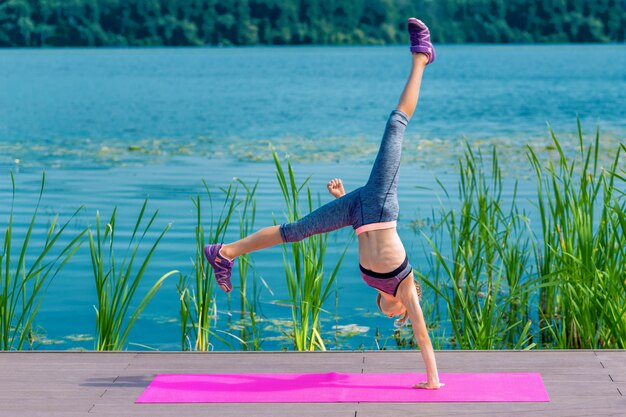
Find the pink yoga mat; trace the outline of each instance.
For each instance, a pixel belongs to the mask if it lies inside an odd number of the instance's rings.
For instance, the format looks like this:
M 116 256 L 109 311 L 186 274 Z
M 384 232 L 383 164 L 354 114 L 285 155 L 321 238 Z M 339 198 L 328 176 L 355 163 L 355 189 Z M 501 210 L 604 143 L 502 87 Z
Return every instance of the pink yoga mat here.
M 288 373 L 265 373 L 261 374 L 159 374 L 139 397 L 136 403 L 280 403 L 345 402 L 548 402 L 549 398 L 539 373 L 454 373 L 440 374 L 440 380 L 447 385 L 438 390 L 411 389 L 414 384 L 425 380 L 425 374 L 411 373 L 332 373 L 316 374 Z

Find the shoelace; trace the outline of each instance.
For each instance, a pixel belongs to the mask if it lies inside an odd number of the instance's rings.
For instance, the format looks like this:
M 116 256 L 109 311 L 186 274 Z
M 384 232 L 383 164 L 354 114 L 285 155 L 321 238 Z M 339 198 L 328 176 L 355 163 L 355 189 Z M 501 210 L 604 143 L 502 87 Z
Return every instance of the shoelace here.
M 224 275 L 222 274 L 228 273 L 228 268 L 229 270 L 230 265 L 225 265 L 221 263 L 218 264 L 216 259 L 216 268 L 213 269 L 215 269 L 216 277 L 219 273 L 219 275 Z
M 410 40 L 412 45 L 417 45 L 421 44 L 421 37 L 420 36 L 421 32 L 415 31 L 411 31 L 409 32 L 410 36 Z
M 229 276 L 229 269 L 233 267 L 229 264 L 224 265 L 220 263 L 219 267 L 215 271 L 215 275 L 218 282 L 218 283 L 223 284 L 228 284 Z
M 229 277 L 228 276 L 226 272 L 227 271 L 220 271 L 215 273 L 216 278 L 218 282 L 218 283 L 222 284 L 222 283 L 226 284 Z

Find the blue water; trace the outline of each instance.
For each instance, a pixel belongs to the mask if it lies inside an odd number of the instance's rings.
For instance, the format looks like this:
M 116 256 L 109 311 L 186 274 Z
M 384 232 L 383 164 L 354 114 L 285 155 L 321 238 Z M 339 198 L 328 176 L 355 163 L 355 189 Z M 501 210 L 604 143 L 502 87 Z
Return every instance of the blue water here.
M 194 247 L 195 210 L 190 198 L 203 191 L 202 178 L 216 194 L 236 176 L 252 185 L 259 178 L 256 229 L 284 219 L 284 211 L 268 145 L 270 141 L 282 156 L 289 156 L 300 179 L 311 175 L 311 190 L 319 193 L 322 203 L 330 199 L 324 185 L 330 178 L 341 177 L 348 191 L 363 184 L 368 175 L 388 113 L 395 106 L 408 71 L 409 57 L 404 47 L 311 47 L 303 48 L 43 50 L 0 50 L 0 232 L 4 232 L 10 206 L 10 169 L 16 174 L 16 235 L 22 237 L 34 208 L 43 168 L 47 178 L 37 231 L 39 238 L 56 212 L 64 222 L 81 204 L 86 207 L 71 224 L 70 234 L 94 223 L 97 209 L 105 219 L 117 205 L 120 239 L 127 238 L 143 200 L 149 195 L 149 210 L 160 209 L 154 230 L 173 224 L 155 254 L 139 294 L 164 273 L 175 268 L 189 274 Z M 509 177 L 523 179 L 519 198 L 527 208 L 534 191 L 528 177 L 523 146 L 528 143 L 548 158 L 550 154 L 546 122 L 562 137 L 567 151 L 574 152 L 577 115 L 586 133 L 601 128 L 604 149 L 614 149 L 626 136 L 626 45 L 440 46 L 437 63 L 427 68 L 418 109 L 407 132 L 399 190 L 401 209 L 399 232 L 416 269 L 425 268 L 428 254 L 420 237 L 411 226 L 412 221 L 429 217 L 444 193 L 436 191 L 435 175 L 452 191 L 455 187 L 455 159 L 462 151 L 464 138 L 475 146 L 500 145 Z M 36 321 L 41 349 L 92 348 L 95 317 L 95 290 L 86 242 L 48 289 Z M 352 242 L 341 270 L 337 295 L 330 298 L 324 327 L 330 348 L 376 348 L 375 331 L 379 326 L 384 340 L 392 333 L 392 322 L 377 313 L 373 290 L 362 284 L 358 271 L 357 246 Z M 135 326 L 129 341 L 159 349 L 181 349 L 175 277 L 169 279 Z M 280 246 L 253 254 L 255 269 L 271 288 L 261 292 L 262 312 L 267 321 L 289 319 L 290 311 L 278 304 L 287 297 Z M 327 265 L 336 260 L 352 234 L 348 229 L 330 234 Z M 363 325 L 362 333 L 338 344 L 333 341 L 333 325 Z M 218 330 L 230 331 L 227 297 L 218 293 Z M 290 348 L 277 331 L 268 330 L 264 349 Z M 226 240 L 239 237 L 235 224 Z M 233 297 L 231 313 L 235 314 L 237 300 Z M 215 340 L 217 350 L 225 347 Z

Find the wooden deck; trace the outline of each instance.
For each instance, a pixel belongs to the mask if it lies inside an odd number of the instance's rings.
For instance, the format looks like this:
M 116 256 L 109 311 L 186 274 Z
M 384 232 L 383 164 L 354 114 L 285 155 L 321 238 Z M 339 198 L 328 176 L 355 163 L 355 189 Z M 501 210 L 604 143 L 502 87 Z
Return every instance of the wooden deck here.
M 626 351 L 442 351 L 436 353 L 440 372 L 541 372 L 551 403 L 322 403 L 300 404 L 134 404 L 135 400 L 157 373 L 328 372 L 365 372 L 422 371 L 421 357 L 414 351 L 275 352 L 254 353 L 234 352 L 199 353 L 165 352 L 0 352 L 0 417 L 137 416 L 218 416 L 222 417 L 237 416 L 385 417 L 418 416 L 626 416 Z M 414 367 L 407 370 L 407 363 Z

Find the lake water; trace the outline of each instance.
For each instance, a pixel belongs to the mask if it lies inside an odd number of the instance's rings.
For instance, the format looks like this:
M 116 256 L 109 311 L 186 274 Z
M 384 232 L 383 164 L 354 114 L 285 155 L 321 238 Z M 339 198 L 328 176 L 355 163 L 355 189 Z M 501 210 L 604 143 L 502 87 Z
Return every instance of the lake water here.
M 365 183 L 388 115 L 395 105 L 408 72 L 409 56 L 405 47 L 288 47 L 268 48 L 41 50 L 0 50 L 0 231 L 4 233 L 10 206 L 10 169 L 16 174 L 16 235 L 22 237 L 35 206 L 42 170 L 46 171 L 46 185 L 37 233 L 40 237 L 55 212 L 64 220 L 82 204 L 85 208 L 71 226 L 71 233 L 95 223 L 96 209 L 106 218 L 117 205 L 120 225 L 119 238 L 127 237 L 143 201 L 149 195 L 149 210 L 160 209 L 154 230 L 173 224 L 155 254 L 141 291 L 167 270 L 176 269 L 189 274 L 194 248 L 195 211 L 190 198 L 203 191 L 202 178 L 216 193 L 236 176 L 251 185 L 259 178 L 256 229 L 284 220 L 284 210 L 268 143 L 290 158 L 300 180 L 312 175 L 309 186 L 324 202 L 330 199 L 324 185 L 330 178 L 341 177 L 348 191 Z M 438 61 L 426 69 L 419 106 L 406 134 L 399 191 L 401 211 L 398 228 L 415 269 L 425 268 L 424 242 L 411 226 L 412 220 L 428 218 L 444 193 L 436 191 L 436 176 L 451 190 L 456 189 L 455 160 L 462 153 L 464 140 L 484 149 L 497 143 L 506 167 L 507 183 L 521 178 L 520 204 L 529 207 L 534 192 L 523 147 L 528 143 L 548 158 L 551 153 L 547 122 L 559 135 L 567 152 L 574 153 L 577 115 L 587 135 L 599 127 L 602 133 L 603 158 L 626 139 L 626 45 L 477 45 L 439 47 Z M 86 243 L 49 287 L 36 321 L 44 349 L 92 348 L 95 323 L 95 290 Z M 333 326 L 362 325 L 362 333 L 330 348 L 376 348 L 375 331 L 379 326 L 384 341 L 392 332 L 392 321 L 377 313 L 374 290 L 362 284 L 358 271 L 357 247 L 354 241 L 340 271 L 337 296 L 328 303 L 329 314 L 323 328 L 332 340 Z M 136 325 L 129 341 L 159 349 L 181 349 L 175 278 L 166 283 Z M 272 289 L 261 292 L 262 313 L 269 320 L 286 320 L 291 313 L 278 302 L 287 298 L 280 246 L 253 254 L 255 269 Z M 329 235 L 328 265 L 335 261 L 352 235 L 348 228 Z M 229 330 L 227 297 L 217 293 L 218 329 Z M 277 338 L 280 332 L 268 331 L 264 350 L 291 346 Z M 232 226 L 227 241 L 239 237 L 238 228 Z

